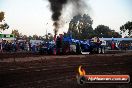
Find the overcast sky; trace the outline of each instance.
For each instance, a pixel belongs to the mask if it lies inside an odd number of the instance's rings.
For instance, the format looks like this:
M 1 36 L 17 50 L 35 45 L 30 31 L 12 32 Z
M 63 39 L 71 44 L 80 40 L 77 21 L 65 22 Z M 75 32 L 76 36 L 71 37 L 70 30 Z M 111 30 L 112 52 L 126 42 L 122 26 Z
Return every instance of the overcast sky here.
M 53 33 L 53 30 L 51 16 L 51 12 L 49 9 L 49 2 L 48 4 L 47 0 L 0 0 L 0 11 L 4 11 L 5 13 L 5 20 L 10 26 L 9 30 L 4 31 L 3 33 L 11 33 L 11 30 L 14 29 L 18 29 L 22 34 L 31 35 L 35 34 L 40 35 L 45 35 L 47 28 L 47 32 Z M 87 3 L 91 9 L 89 10 L 88 8 L 88 12 L 91 17 L 93 20 L 93 27 L 94 29 L 97 25 L 102 24 L 109 26 L 113 29 L 117 31 L 119 31 L 119 27 L 128 21 L 132 21 L 132 4 L 131 6 L 132 0 L 87 0 Z M 67 31 L 69 19 L 68 12 L 70 8 L 69 6 L 67 9 L 65 9 L 64 17 L 67 24 L 63 25 L 65 26 L 60 29 L 61 31 L 59 32 L 62 32 Z

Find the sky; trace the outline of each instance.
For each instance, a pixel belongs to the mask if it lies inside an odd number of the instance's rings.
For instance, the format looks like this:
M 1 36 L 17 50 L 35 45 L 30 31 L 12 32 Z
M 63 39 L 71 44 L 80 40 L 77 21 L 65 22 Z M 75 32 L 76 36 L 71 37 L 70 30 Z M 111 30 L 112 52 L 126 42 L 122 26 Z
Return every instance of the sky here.
M 40 35 L 42 36 L 46 34 L 46 29 L 47 31 L 47 33 L 52 33 L 53 35 L 53 23 L 51 19 L 51 16 L 52 14 L 50 10 L 50 6 L 48 1 L 46 0 L 0 0 L 0 11 L 4 11 L 5 13 L 5 22 L 9 24 L 10 28 L 7 30 L 3 31 L 3 33 L 11 33 L 12 30 L 17 29 L 21 33 L 24 35 L 33 35 L 35 34 Z M 101 24 L 109 26 L 111 29 L 119 32 L 119 27 L 124 24 L 128 21 L 132 21 L 132 4 L 131 6 L 132 0 L 87 0 L 86 2 L 90 8 L 91 9 L 87 8 L 87 13 L 90 15 L 93 20 L 93 28 L 96 28 L 96 26 Z M 61 29 L 60 27 L 59 33 L 62 33 L 67 31 L 68 29 L 68 24 L 70 20 L 73 17 L 69 17 L 69 13 L 70 7 L 69 5 L 67 8 L 63 10 L 63 17 L 65 20 L 63 21 L 67 22 Z

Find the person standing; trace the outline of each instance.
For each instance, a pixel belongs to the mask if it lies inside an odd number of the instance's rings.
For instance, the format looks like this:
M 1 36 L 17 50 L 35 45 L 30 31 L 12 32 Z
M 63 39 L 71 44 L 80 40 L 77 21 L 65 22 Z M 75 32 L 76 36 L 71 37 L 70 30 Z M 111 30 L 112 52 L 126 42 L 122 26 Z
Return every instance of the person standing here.
M 115 48 L 115 43 L 112 41 L 111 46 L 113 51 Z

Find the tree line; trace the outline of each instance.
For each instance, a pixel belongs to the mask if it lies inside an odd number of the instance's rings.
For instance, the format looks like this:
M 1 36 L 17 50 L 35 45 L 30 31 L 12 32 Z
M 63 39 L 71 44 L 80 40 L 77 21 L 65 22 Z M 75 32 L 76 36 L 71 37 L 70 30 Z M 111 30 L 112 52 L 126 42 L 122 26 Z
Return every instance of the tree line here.
M 72 37 L 75 38 L 82 39 L 86 39 L 94 37 L 94 36 L 108 38 L 113 38 L 111 37 L 116 38 L 121 38 L 123 33 L 126 33 L 128 30 L 128 36 L 126 37 L 132 37 L 132 22 L 129 21 L 125 24 L 120 27 L 120 33 L 115 31 L 116 30 L 112 30 L 109 26 L 103 25 L 102 24 L 97 26 L 95 29 L 93 29 L 92 24 L 93 24 L 93 20 L 91 18 L 88 14 L 83 14 L 85 15 L 78 15 L 73 17 L 70 22 L 69 25 L 68 33 L 72 33 Z
M 128 33 L 128 36 L 126 37 L 132 37 L 132 22 L 130 21 L 129 21 L 120 27 L 120 33 L 115 31 L 116 30 L 112 30 L 109 26 L 103 25 L 102 24 L 97 26 L 94 30 L 92 26 L 93 25 L 93 21 L 91 17 L 87 14 L 83 14 L 85 15 L 77 15 L 72 18 L 69 24 L 69 28 L 67 34 L 71 34 L 73 38 L 78 39 L 86 39 L 91 38 L 96 36 L 99 37 L 109 38 L 113 37 L 116 38 L 120 38 L 122 37 L 121 34 L 126 33 Z M 12 31 L 12 35 L 13 33 L 16 37 L 17 38 L 32 39 L 38 39 L 47 40 L 51 40 L 53 39 L 53 35 L 50 33 L 47 34 L 43 36 L 34 35 L 32 36 L 22 35 L 22 33 L 19 33 L 19 31 L 15 29 L 13 30 Z M 5 22 L 4 17 L 5 19 L 4 14 L 5 14 L 4 12 L 0 12 L 0 31 L 4 31 L 4 30 L 9 28 L 9 25 L 6 23 Z

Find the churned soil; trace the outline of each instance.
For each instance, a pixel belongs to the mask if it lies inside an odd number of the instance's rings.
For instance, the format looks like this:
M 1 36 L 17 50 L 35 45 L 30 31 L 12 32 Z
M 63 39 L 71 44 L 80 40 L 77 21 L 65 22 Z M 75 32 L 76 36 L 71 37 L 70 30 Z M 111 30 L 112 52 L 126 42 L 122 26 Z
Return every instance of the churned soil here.
M 104 54 L 96 55 L 98 54 L 92 55 L 69 55 L 55 56 L 33 55 L 29 56 L 31 57 L 23 56 L 24 54 L 23 53 L 21 57 L 14 57 L 19 54 L 14 54 L 14 56 L 12 54 L 12 57 L 8 58 L 0 58 L 0 88 L 132 88 L 132 84 L 131 80 L 130 83 L 118 84 L 87 84 L 81 85 L 77 84 L 77 81 L 76 76 L 78 73 L 78 68 L 81 64 L 84 69 L 85 69 L 86 73 L 86 74 L 90 74 L 101 75 L 99 74 L 106 75 L 104 74 L 109 75 L 109 74 L 114 75 L 112 74 L 120 75 L 130 75 L 131 78 L 132 76 L 132 69 L 131 71 L 132 65 L 132 53 L 126 53 L 122 54 Z M 4 55 L 8 55 L 4 57 L 6 57 L 9 55 L 7 54 Z

